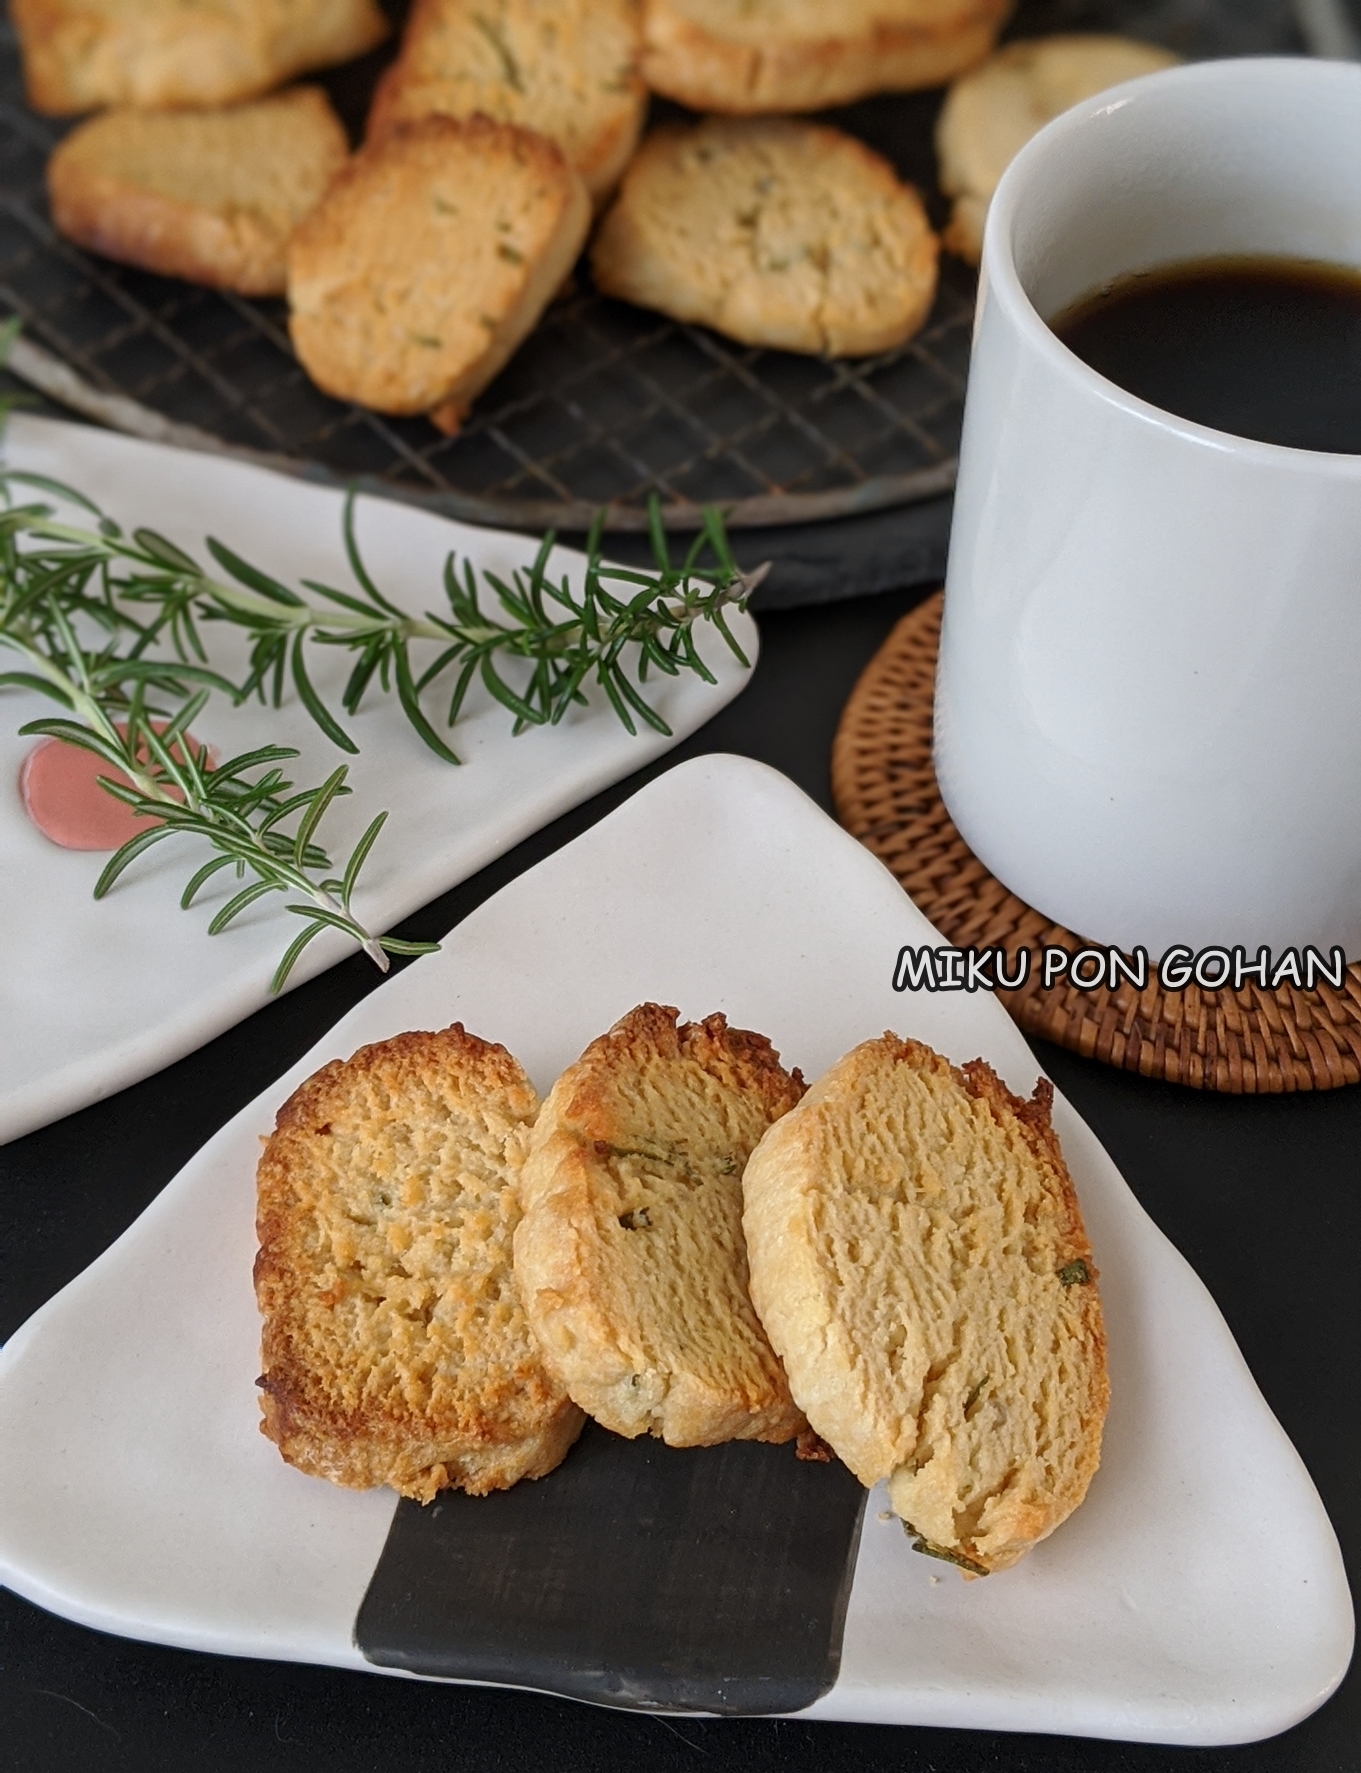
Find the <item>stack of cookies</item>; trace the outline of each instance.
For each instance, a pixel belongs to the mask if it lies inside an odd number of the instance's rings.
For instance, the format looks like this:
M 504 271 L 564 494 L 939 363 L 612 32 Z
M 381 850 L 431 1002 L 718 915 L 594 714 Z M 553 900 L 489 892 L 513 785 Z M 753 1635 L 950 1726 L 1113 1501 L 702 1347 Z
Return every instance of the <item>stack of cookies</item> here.
M 1011 1565 L 1078 1506 L 1097 1467 L 1108 1388 L 1095 1268 L 1041 1083 L 1029 1103 L 1013 1097 L 981 1060 L 957 1070 L 927 1047 L 889 1034 L 856 1048 L 808 1091 L 761 1034 L 730 1027 L 721 1014 L 681 1025 L 676 1009 L 649 1003 L 632 1010 L 561 1075 L 543 1105 L 512 1055 L 456 1026 L 438 1034 L 404 1034 L 325 1067 L 285 1103 L 259 1164 L 256 1290 L 263 1317 L 262 1430 L 297 1469 L 355 1488 L 384 1484 L 424 1502 L 451 1485 L 477 1495 L 549 1473 L 567 1454 L 587 1416 L 625 1438 L 648 1433 L 681 1448 L 744 1440 L 796 1444 L 803 1458 L 839 1457 L 866 1486 L 881 1482 L 918 1548 L 979 1576 Z
M 397 55 L 378 83 L 363 144 L 354 156 L 320 89 L 272 90 L 295 75 L 365 53 L 387 32 L 375 0 L 222 0 L 208 8 L 161 0 L 14 0 L 30 102 L 55 115 L 111 107 L 70 134 L 54 153 L 48 175 L 55 225 L 73 240 L 117 259 L 251 295 L 288 294 L 292 342 L 306 370 L 325 392 L 393 415 L 425 414 L 450 433 L 566 283 L 595 223 L 589 266 L 601 291 L 753 345 L 835 357 L 890 352 L 918 332 L 934 303 L 939 245 L 918 193 L 881 157 L 847 134 L 794 116 L 868 95 L 956 83 L 940 123 L 941 186 L 956 202 L 945 244 L 976 261 L 986 203 L 1007 159 L 1046 118 L 1090 92 L 1171 59 L 1122 39 L 1076 38 L 1016 44 L 987 61 L 1010 0 L 641 0 L 415 0 Z M 701 114 L 642 135 L 650 91 Z

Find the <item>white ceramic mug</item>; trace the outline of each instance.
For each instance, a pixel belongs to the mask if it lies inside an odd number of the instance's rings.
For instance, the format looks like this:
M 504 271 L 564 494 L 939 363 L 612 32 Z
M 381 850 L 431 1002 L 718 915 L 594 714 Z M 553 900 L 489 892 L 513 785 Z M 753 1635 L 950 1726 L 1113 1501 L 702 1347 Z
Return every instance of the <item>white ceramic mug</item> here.
M 1300 451 L 1227 435 L 1158 410 L 1106 380 L 1061 344 L 1045 322 L 1120 274 L 1217 255 L 1274 254 L 1361 267 L 1361 67 L 1304 60 L 1244 60 L 1174 68 L 1111 90 L 1051 122 L 1009 166 L 988 217 L 946 596 L 936 706 L 936 765 L 945 802 L 966 841 L 999 878 L 1034 907 L 1092 941 L 1161 954 L 1173 945 L 1315 946 L 1361 957 L 1361 457 Z

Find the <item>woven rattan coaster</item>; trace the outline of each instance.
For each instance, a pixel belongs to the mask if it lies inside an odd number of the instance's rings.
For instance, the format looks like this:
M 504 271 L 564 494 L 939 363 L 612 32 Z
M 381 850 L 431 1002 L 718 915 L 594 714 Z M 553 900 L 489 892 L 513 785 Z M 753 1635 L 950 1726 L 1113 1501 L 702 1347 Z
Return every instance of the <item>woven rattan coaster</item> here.
M 933 697 L 942 603 L 939 593 L 902 618 L 861 677 L 844 710 L 832 753 L 833 794 L 841 823 L 889 867 L 926 917 L 956 947 L 1017 949 L 1061 946 L 1075 952 L 1087 944 L 1018 899 L 967 849 L 942 802 L 932 762 Z M 1322 982 L 1309 991 L 1284 983 L 1279 989 L 1163 990 L 1154 967 L 1142 992 L 1129 984 L 1086 990 L 1064 981 L 1045 989 L 1036 968 L 1022 988 L 997 994 L 1023 1030 L 1116 1066 L 1195 1087 L 1238 1093 L 1275 1093 L 1330 1088 L 1361 1081 L 1361 962 L 1349 967 L 1341 992 Z

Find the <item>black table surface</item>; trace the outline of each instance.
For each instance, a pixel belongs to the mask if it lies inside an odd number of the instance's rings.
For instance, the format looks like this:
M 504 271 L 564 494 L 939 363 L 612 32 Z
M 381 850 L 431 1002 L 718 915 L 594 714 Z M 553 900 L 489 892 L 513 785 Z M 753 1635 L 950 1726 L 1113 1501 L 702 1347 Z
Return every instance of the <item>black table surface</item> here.
M 614 1712 L 530 1694 L 416 1683 L 323 1668 L 212 1657 L 109 1637 L 66 1622 L 0 1590 L 0 1766 L 33 1773 L 265 1770 L 420 1773 L 531 1768 L 556 1773 L 632 1768 L 948 1773 L 970 1770 L 1229 1773 L 1354 1773 L 1361 1768 L 1361 1683 L 1354 1671 L 1330 1702 L 1298 1727 L 1266 1743 L 1206 1751 L 1046 1737 L 765 1720 L 670 1719 Z M 1210 1286 L 1266 1397 L 1308 1465 L 1354 1568 L 1357 1507 L 1358 1201 L 1361 1193 L 1361 1089 L 1267 1100 L 1221 1098 L 1119 1073 L 1040 1044 L 1038 1058 L 1099 1134 L 1142 1203 Z M 44 1300 L 96 1258 L 221 1124 L 295 1061 L 378 979 L 359 957 L 309 983 L 157 1076 L 0 1150 L 0 1335 L 7 1336 Z M 439 937 L 505 882 L 576 835 L 673 762 L 707 751 L 743 752 L 779 768 L 830 809 L 829 751 L 838 716 L 858 673 L 919 590 L 764 616 L 762 662 L 744 695 L 669 757 L 566 816 L 409 920 L 402 933 Z

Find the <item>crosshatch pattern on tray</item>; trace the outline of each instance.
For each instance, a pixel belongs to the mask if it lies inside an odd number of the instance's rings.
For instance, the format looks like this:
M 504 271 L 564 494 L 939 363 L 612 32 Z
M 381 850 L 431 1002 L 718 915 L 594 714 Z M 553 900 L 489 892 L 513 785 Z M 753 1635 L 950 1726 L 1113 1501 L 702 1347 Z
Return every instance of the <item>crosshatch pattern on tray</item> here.
M 132 271 L 93 257 L 54 236 L 48 220 L 42 168 L 63 127 L 25 108 L 13 32 L 0 22 L 0 308 L 22 317 L 30 335 L 101 395 L 117 394 L 228 445 L 433 505 L 474 521 L 583 531 L 603 503 L 613 529 L 642 529 L 648 494 L 658 494 L 674 528 L 693 527 L 701 502 L 722 502 L 735 525 L 785 524 L 887 508 L 950 489 L 959 439 L 975 287 L 971 270 L 946 256 L 937 303 L 925 329 L 903 348 L 876 359 L 833 362 L 737 347 L 712 333 L 602 299 L 583 283 L 551 308 L 540 327 L 482 399 L 460 438 L 444 439 L 424 419 L 394 420 L 328 399 L 310 384 L 290 352 L 282 302 L 252 301 Z M 1193 56 L 1300 51 L 1290 0 L 1019 0 L 1006 34 L 1028 36 L 1059 30 L 1124 30 Z M 923 190 L 937 225 L 946 210 L 935 191 L 931 136 L 940 93 L 873 98 L 832 114 L 830 120 L 866 140 Z M 374 78 L 396 39 L 371 57 L 321 76 L 352 131 L 360 127 Z M 397 25 L 406 12 L 402 0 L 386 0 Z
M 310 461 L 337 476 L 370 478 L 484 518 L 583 527 L 598 506 L 609 504 L 620 527 L 638 526 L 654 493 L 678 522 L 706 501 L 735 505 L 734 521 L 792 521 L 890 505 L 948 488 L 959 438 L 974 292 L 973 272 L 947 258 L 935 307 L 922 333 L 895 351 L 870 359 L 831 361 L 741 347 L 706 331 L 601 297 L 579 276 L 485 395 L 459 437 L 443 438 L 424 418 L 392 419 L 332 400 L 313 387 L 292 355 L 282 301 L 247 299 L 132 270 L 92 256 L 55 235 L 50 223 L 43 181 L 45 160 L 64 126 L 34 115 L 24 104 L 13 33 L 0 31 L 0 305 L 21 318 L 28 333 L 101 393 L 124 395 L 165 418 L 197 428 L 236 448 Z M 929 119 L 908 101 L 911 143 L 929 141 Z

